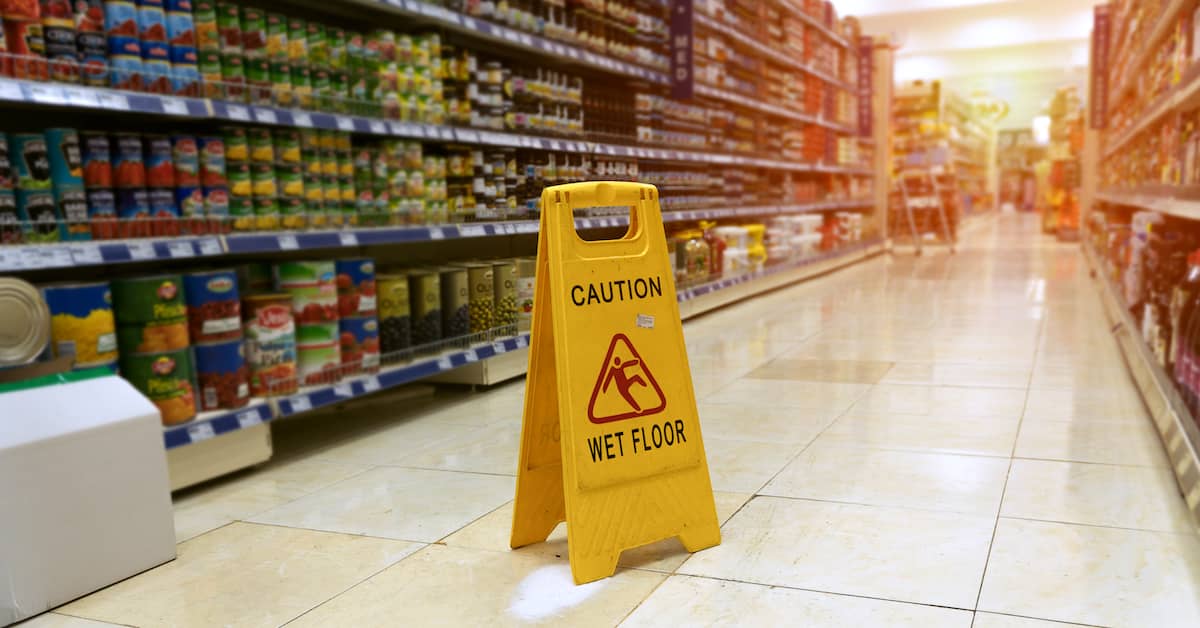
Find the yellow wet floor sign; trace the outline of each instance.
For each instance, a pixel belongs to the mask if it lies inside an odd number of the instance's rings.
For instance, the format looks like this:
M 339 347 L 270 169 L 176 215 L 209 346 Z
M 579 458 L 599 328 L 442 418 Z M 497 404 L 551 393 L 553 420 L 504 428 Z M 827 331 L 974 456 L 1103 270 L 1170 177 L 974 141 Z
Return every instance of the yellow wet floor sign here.
M 544 189 L 536 272 L 535 303 L 511 544 L 513 548 L 544 541 L 560 521 L 567 521 L 569 559 L 576 583 L 585 583 L 614 574 L 621 551 L 675 536 L 692 552 L 719 544 L 720 536 L 656 190 L 652 185 L 602 182 L 556 186 Z M 618 240 L 584 241 L 574 230 L 575 208 L 630 206 L 630 230 Z

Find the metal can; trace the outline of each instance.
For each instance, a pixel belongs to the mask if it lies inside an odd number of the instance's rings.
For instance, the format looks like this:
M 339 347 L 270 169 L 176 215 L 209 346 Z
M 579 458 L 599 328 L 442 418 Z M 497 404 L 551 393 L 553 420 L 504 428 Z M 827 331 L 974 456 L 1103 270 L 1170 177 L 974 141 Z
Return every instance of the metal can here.
M 264 57 L 259 58 L 247 58 L 245 62 L 245 70 L 246 82 L 249 93 L 249 103 L 259 105 L 274 105 L 272 86 L 270 80 L 270 62 Z
M 143 85 L 143 67 L 141 43 L 136 36 L 115 35 L 109 34 L 108 39 L 108 62 L 110 70 L 109 77 L 111 86 L 117 89 L 140 91 Z
M 295 129 L 279 129 L 274 131 L 273 135 L 274 155 L 278 163 L 294 164 L 298 164 L 302 162 L 302 158 L 300 132 Z
M 74 5 L 74 17 L 77 47 L 81 68 L 82 84 L 97 87 L 108 85 L 108 53 L 105 27 L 104 4 L 103 0 L 75 0 Z
M 299 197 L 283 197 L 278 200 L 278 205 L 281 225 L 284 230 L 301 230 L 307 227 L 309 218 L 303 198 Z
M 287 17 L 287 59 L 293 68 L 299 65 L 307 66 L 308 62 L 307 27 L 305 20 L 294 17 Z
M 412 331 L 411 336 L 413 345 L 419 347 L 439 342 L 442 338 L 442 317 L 440 305 L 440 275 L 434 270 L 415 270 L 408 273 Z
M 369 258 L 354 258 L 348 259 L 336 260 L 335 265 L 339 316 L 344 317 L 374 315 L 377 309 L 375 267 L 374 259 Z
M 247 162 L 250 158 L 250 151 L 246 128 L 238 126 L 229 126 L 223 128 L 224 151 L 226 162 Z
M 273 61 L 281 61 L 286 62 L 288 58 L 288 26 L 287 17 L 278 13 L 267 13 L 266 18 L 266 56 Z
M 278 230 L 280 222 L 278 199 L 274 197 L 270 197 L 256 196 L 253 201 L 254 211 L 254 225 L 257 230 Z
M 55 357 L 71 356 L 74 368 L 80 369 L 114 361 L 118 358 L 115 324 L 111 292 L 108 282 L 56 284 L 43 287 L 41 291 L 50 312 L 52 345 Z
M 88 210 L 86 194 L 82 185 L 65 184 L 61 185 L 56 183 L 53 188 L 54 199 L 57 207 L 56 211 L 62 222 L 60 226 L 61 238 L 67 240 L 91 240 L 91 231 L 88 221 Z
M 13 169 L 12 162 L 9 155 L 8 142 L 7 136 L 0 132 L 0 189 L 12 191 L 16 186 L 16 178 Z
M 70 0 L 41 0 L 41 6 L 43 35 L 50 79 L 54 81 L 76 83 L 79 79 L 79 53 L 76 41 L 75 22 Z
M 311 78 L 311 71 L 307 65 L 300 65 L 290 64 L 290 87 L 293 100 L 295 107 L 302 109 L 313 109 L 313 96 Z
M 253 163 L 250 167 L 250 177 L 252 185 L 252 194 L 257 198 L 276 198 L 279 194 L 278 185 L 275 175 L 275 166 L 270 163 Z
M 175 189 L 175 204 L 178 209 L 181 216 L 188 217 L 200 217 L 206 215 L 204 196 L 202 188 L 195 186 L 177 186 Z
M 84 185 L 83 175 L 82 154 L 79 135 L 75 129 L 67 128 L 52 128 L 45 131 L 47 151 L 52 179 L 55 184 L 80 187 Z
M 253 127 L 247 133 L 247 138 L 250 161 L 263 164 L 275 164 L 275 150 L 271 130 L 263 127 Z
M 145 183 L 147 187 L 171 187 L 175 185 L 175 167 L 173 161 L 173 147 L 171 139 L 166 135 L 144 135 L 142 142 L 144 153 L 143 159 L 145 172 Z
M 54 197 L 52 191 L 48 189 L 17 189 L 16 194 L 16 203 L 19 217 L 22 222 L 27 224 L 26 239 L 31 242 L 55 242 L 60 240 L 59 217 Z
M 182 96 L 195 97 L 201 96 L 199 58 L 199 52 L 193 47 L 171 45 L 170 50 L 170 62 L 171 66 L 170 75 L 171 93 Z
M 303 324 L 336 321 L 338 309 L 335 263 L 331 261 L 287 261 L 277 263 L 274 268 L 275 284 L 277 288 L 294 295 L 293 310 L 296 321 Z M 298 290 L 305 290 L 308 292 L 295 292 Z
M 117 203 L 115 195 L 111 188 L 88 188 L 87 193 L 88 215 L 94 239 L 116 239 L 118 235 L 116 220 L 117 216 Z
M 189 335 L 192 342 L 215 342 L 236 339 L 242 337 L 240 304 L 237 275 L 233 269 L 211 271 L 190 273 L 183 275 L 183 280 Z
M 200 410 L 233 409 L 245 406 L 250 398 L 249 369 L 246 364 L 244 346 L 241 338 L 230 340 L 198 344 L 194 346 L 196 378 L 199 391 L 199 402 Z
M 166 15 L 161 2 L 148 2 L 144 0 L 139 0 L 137 9 L 138 19 L 139 38 L 144 42 L 167 42 L 167 36 Z
M 249 368 L 251 395 L 266 396 L 292 393 L 298 388 L 295 326 L 291 311 L 291 296 L 287 294 L 259 294 L 245 297 L 243 303 L 244 328 L 246 337 L 246 358 Z
M 197 411 L 194 390 L 194 372 L 191 352 L 186 348 L 171 351 L 139 353 L 135 354 L 122 352 L 120 366 L 122 376 L 144 395 L 160 410 L 163 425 L 173 425 L 186 422 L 194 418 Z
M 114 148 L 112 152 L 112 165 L 115 188 L 141 188 L 146 186 L 146 170 L 143 158 L 143 146 L 142 137 L 135 133 L 119 133 L 113 135 Z
M 254 200 L 252 196 L 247 196 L 233 195 L 231 192 L 228 197 L 229 215 L 231 219 L 233 229 L 239 231 L 247 231 L 254 230 L 256 225 L 254 213 L 255 209 L 254 204 Z
M 20 243 L 23 239 L 20 215 L 17 207 L 16 196 L 12 189 L 0 189 L 0 244 L 13 244 Z
M 16 184 L 19 189 L 26 190 L 48 190 L 51 186 L 52 176 L 47 145 L 45 135 L 38 133 L 15 133 L 9 135 L 10 151 L 15 166 Z
M 133 0 L 104 0 L 104 25 L 106 34 L 110 36 L 117 35 L 137 38 L 139 31 L 137 6 Z
M 123 221 L 142 220 L 148 220 L 151 215 L 149 197 L 145 188 L 118 188 L 116 200 L 118 217 Z M 122 234 L 128 237 L 135 237 L 143 234 Z
M 171 155 L 174 171 L 174 185 L 194 187 L 201 184 L 200 160 L 198 144 L 195 136 L 185 135 L 173 135 L 170 140 L 172 149 Z
M 189 341 L 187 322 L 187 312 L 181 275 L 158 275 L 136 278 L 114 280 L 111 285 L 117 328 L 118 346 L 122 354 L 158 352 L 187 348 Z
M 153 220 L 153 235 L 176 235 L 177 227 L 176 220 L 180 215 L 179 207 L 176 203 L 174 188 L 147 188 L 151 216 Z
M 11 71 L 12 76 L 19 79 L 48 80 L 48 69 L 45 57 L 45 43 L 42 23 L 38 17 L 27 18 L 16 18 L 5 15 L 3 24 L 8 51 L 12 58 Z
M 82 157 L 82 177 L 85 186 L 89 188 L 110 188 L 114 186 L 110 144 L 107 133 L 93 131 L 86 131 L 80 134 Z
M 212 0 L 194 0 L 193 19 L 198 50 L 207 51 L 221 51 L 222 40 L 217 17 L 217 3 Z
M 195 22 L 192 10 L 184 9 L 169 9 L 166 13 L 166 23 L 168 42 L 173 46 L 182 46 L 196 48 L 198 44 Z
M 26 364 L 34 361 L 44 354 L 51 339 L 50 312 L 45 302 L 34 286 L 20 279 L 13 277 L 0 277 L 0 327 L 6 330 L 6 334 L 0 335 L 0 366 L 6 366 Z
M 408 276 L 403 274 L 381 274 L 377 276 L 378 302 L 378 312 L 380 331 L 381 350 L 384 355 L 407 349 L 411 346 L 411 326 Z
M 471 331 L 469 305 L 469 299 L 470 289 L 467 269 L 462 267 L 445 267 L 440 270 L 442 321 L 442 328 L 445 337 L 450 338 L 466 337 Z
M 144 91 L 160 94 L 172 94 L 170 54 L 170 46 L 164 42 L 143 42 L 141 46 L 142 60 L 142 83 Z
M 517 284 L 519 277 L 516 261 L 510 259 L 493 262 L 493 296 L 494 300 L 493 327 L 508 327 L 516 325 L 518 308 L 517 297 Z
M 470 333 L 479 333 L 491 329 L 493 325 L 494 301 L 494 273 L 491 263 L 473 263 L 464 265 L 467 269 L 468 274 Z
M 201 172 L 201 184 L 206 187 L 224 186 L 228 184 L 226 176 L 226 146 L 223 138 L 214 136 L 201 136 L 198 141 L 198 154 Z
M 225 99 L 225 89 L 223 83 L 222 55 L 219 50 L 199 50 L 197 63 L 202 89 L 202 94 L 207 98 Z
M 217 218 L 226 218 L 232 214 L 230 196 L 228 188 L 223 186 L 206 187 L 202 188 L 204 202 L 205 214 L 210 217 Z
M 297 350 L 297 375 L 302 384 L 309 385 L 334 383 L 341 378 L 341 361 L 338 322 L 333 322 L 322 323 L 296 324 Z
M 308 22 L 306 25 L 306 41 L 308 66 L 311 68 L 327 68 L 329 61 L 329 52 L 328 43 L 326 39 L 324 26 L 318 23 Z
M 242 31 L 239 6 L 233 2 L 217 1 L 215 6 L 217 27 L 219 31 L 221 51 L 226 54 L 241 56 L 242 51 Z
M 536 257 L 526 257 L 517 259 L 517 274 L 518 330 L 527 331 L 531 330 L 534 302 L 534 297 L 536 282 Z
M 378 371 L 380 364 L 380 352 L 379 323 L 375 316 L 341 318 L 338 323 L 341 360 L 343 374 L 353 374 L 363 372 L 371 373 Z
M 241 7 L 241 42 L 243 51 L 247 59 L 257 59 L 265 57 L 267 40 L 265 11 L 252 7 Z
M 251 198 L 253 194 L 253 185 L 250 170 L 250 165 L 246 162 L 230 162 L 227 166 L 227 176 L 228 184 L 231 196 Z
M 222 52 L 220 61 L 221 67 L 221 98 L 227 100 L 238 102 L 244 102 L 246 95 L 246 83 L 245 60 L 240 52 Z
M 303 168 L 300 164 L 280 164 L 274 167 L 275 177 L 279 195 L 282 197 L 287 197 L 302 198 L 305 194 Z

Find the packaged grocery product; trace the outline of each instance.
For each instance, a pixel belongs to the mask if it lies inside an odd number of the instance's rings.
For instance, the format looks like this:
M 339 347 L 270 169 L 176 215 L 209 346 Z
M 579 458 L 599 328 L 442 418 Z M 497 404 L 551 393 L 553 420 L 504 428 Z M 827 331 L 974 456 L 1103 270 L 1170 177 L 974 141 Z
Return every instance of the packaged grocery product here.
M 170 45 L 170 93 L 181 96 L 196 97 L 201 96 L 201 75 L 199 65 L 199 52 L 193 47 Z
M 378 315 L 380 327 L 381 352 L 385 355 L 411 347 L 411 326 L 408 277 L 404 274 L 395 273 L 379 274 L 376 279 L 378 299 Z
M 249 369 L 246 363 L 244 345 L 241 337 L 233 340 L 201 343 L 194 346 L 196 379 L 199 392 L 199 410 L 206 411 L 220 409 L 233 409 L 245 406 L 250 398 L 250 378 Z
M 186 307 L 181 275 L 158 275 L 136 278 L 113 280 L 111 286 L 117 329 L 118 345 L 122 354 L 127 354 L 167 351 L 186 348 L 189 342 Z
M 167 42 L 166 14 L 161 1 L 153 0 L 138 0 L 137 5 L 138 35 L 143 42 Z
M 51 334 L 51 316 L 45 302 L 34 286 L 23 280 L 13 277 L 0 277 L 0 313 L 6 333 L 0 336 L 0 367 L 27 364 L 48 357 Z
M 205 187 L 225 186 L 228 182 L 226 176 L 226 164 L 225 143 L 222 137 L 208 136 L 202 136 L 197 141 L 197 148 L 200 170 L 200 183 Z
M 516 260 L 509 260 L 493 261 L 493 291 L 495 302 L 494 306 L 493 323 L 494 327 L 505 327 L 514 326 L 517 322 L 518 305 L 517 300 L 517 285 L 519 278 Z
M 411 318 L 412 324 L 412 343 L 415 348 L 439 342 L 442 338 L 442 326 L 440 278 L 436 271 L 428 270 L 413 270 L 408 273 Z
M 196 29 L 192 11 L 180 8 L 169 8 L 166 13 L 166 24 L 168 41 L 173 47 L 177 46 L 197 48 L 198 44 Z
M 23 238 L 22 234 L 21 217 L 17 207 L 16 195 L 13 189 L 0 189 L 0 244 L 13 244 L 21 242 Z
M 276 264 L 274 268 L 275 284 L 279 290 L 287 292 L 293 296 L 293 311 L 295 320 L 299 324 L 334 322 L 338 319 L 338 297 L 335 279 L 335 267 L 333 261 L 288 261 Z
M 341 360 L 338 322 L 296 324 L 297 376 L 302 385 L 328 384 L 336 382 L 341 376 Z
M 215 7 L 217 27 L 219 31 L 221 51 L 225 54 L 241 56 L 242 50 L 242 34 L 241 17 L 239 6 L 233 2 L 217 1 Z
M 461 265 L 466 267 L 468 272 L 468 302 L 471 333 L 478 333 L 491 329 L 494 324 L 493 316 L 494 312 L 494 274 L 492 265 L 488 263 L 470 263 Z
M 249 369 L 251 395 L 259 396 L 287 394 L 296 391 L 298 383 L 295 328 L 291 311 L 291 296 L 287 294 L 257 294 L 244 297 L 243 306 L 246 358 Z
M 142 137 L 142 143 L 144 150 L 143 160 L 145 171 L 145 184 L 149 187 L 171 187 L 176 184 L 175 173 L 175 166 L 173 158 L 174 148 L 171 138 L 166 135 L 148 134 Z
M 80 136 L 83 184 L 88 188 L 110 188 L 114 185 L 110 143 L 106 133 L 94 131 L 84 131 Z
M 213 0 L 195 0 L 193 7 L 193 23 L 195 31 L 196 47 L 201 51 L 220 51 L 222 46 L 222 39 L 217 17 L 217 3 Z
M 60 240 L 60 233 L 58 223 L 60 217 L 57 212 L 55 200 L 52 191 L 48 189 L 17 189 L 15 194 L 19 220 L 26 225 L 25 239 L 30 242 L 53 242 Z
M 469 299 L 470 289 L 467 268 L 453 266 L 440 269 L 440 287 L 443 336 L 447 338 L 458 338 L 468 336 L 471 330 L 469 306 Z
M 108 57 L 110 86 L 117 89 L 140 91 L 143 86 L 143 60 L 141 43 L 135 35 L 117 35 L 109 33 L 108 38 Z
M 380 364 L 380 350 L 379 323 L 375 316 L 362 316 L 358 317 L 342 318 L 338 321 L 342 375 L 349 375 L 363 372 L 370 373 L 378 371 Z
M 339 316 L 344 317 L 374 315 L 377 309 L 375 265 L 373 259 L 367 258 L 339 259 L 335 263 Z
M 104 8 L 103 0 L 73 0 L 76 43 L 81 69 L 81 78 L 84 85 L 100 87 L 108 85 L 108 60 Z
M 51 175 L 54 184 L 80 187 L 84 186 L 82 156 L 79 134 L 73 129 L 65 128 L 52 128 L 45 131 L 47 153 Z
M 118 356 L 114 316 L 112 306 L 112 297 L 108 282 L 55 284 L 43 287 L 41 291 L 50 312 L 52 345 L 55 357 L 71 357 L 74 368 L 80 369 L 113 362 Z
M 121 374 L 159 409 L 164 425 L 173 425 L 186 422 L 194 418 L 197 411 L 194 390 L 194 371 L 191 352 L 186 348 L 176 350 L 150 353 L 122 353 L 120 360 Z
M 50 80 L 75 83 L 79 81 L 79 53 L 76 40 L 75 19 L 70 0 L 41 0 L 42 27 Z
M 65 240 L 90 240 L 92 236 L 90 226 L 88 222 L 88 208 L 86 192 L 81 184 L 60 184 L 56 182 L 53 187 L 54 199 L 57 207 L 56 211 L 61 221 L 60 228 L 61 238 Z
M 218 270 L 188 273 L 183 276 L 183 281 L 188 320 L 189 336 L 193 343 L 225 341 L 242 337 L 240 303 L 237 274 L 233 269 Z
M 118 237 L 116 221 L 117 215 L 117 203 L 114 191 L 110 188 L 91 187 L 87 189 L 86 193 L 88 209 L 88 216 L 92 231 L 92 238 L 97 239 L 113 239 Z
M 25 190 L 49 190 L 52 180 L 48 149 L 45 136 L 39 133 L 13 133 L 8 136 L 9 150 L 14 168 L 17 188 Z
M 28 18 L 4 15 L 3 22 L 5 40 L 11 59 L 11 75 L 15 78 L 45 81 L 49 79 L 48 68 L 45 58 L 46 50 L 43 29 L 40 16 Z M 30 4 L 35 7 L 38 5 L 30 0 Z
M 135 133 L 119 133 L 112 136 L 112 165 L 114 186 L 118 188 L 140 188 L 146 186 L 146 171 L 142 137 Z

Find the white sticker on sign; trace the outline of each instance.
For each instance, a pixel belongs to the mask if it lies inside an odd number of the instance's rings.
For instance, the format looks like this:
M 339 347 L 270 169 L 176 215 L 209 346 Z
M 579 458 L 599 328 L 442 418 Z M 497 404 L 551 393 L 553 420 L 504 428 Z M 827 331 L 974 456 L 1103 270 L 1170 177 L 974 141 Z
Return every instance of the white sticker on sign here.
M 641 328 L 649 329 L 653 329 L 655 325 L 655 317 L 651 315 L 638 314 L 636 318 L 636 325 Z
M 338 130 L 350 132 L 355 130 L 355 127 L 353 119 L 345 116 L 335 116 Z
M 255 119 L 259 122 L 267 124 L 277 124 L 277 117 L 274 110 L 263 108 L 255 108 Z
M 492 344 L 493 351 L 497 354 L 506 353 L 507 349 L 503 341 L 494 341 Z

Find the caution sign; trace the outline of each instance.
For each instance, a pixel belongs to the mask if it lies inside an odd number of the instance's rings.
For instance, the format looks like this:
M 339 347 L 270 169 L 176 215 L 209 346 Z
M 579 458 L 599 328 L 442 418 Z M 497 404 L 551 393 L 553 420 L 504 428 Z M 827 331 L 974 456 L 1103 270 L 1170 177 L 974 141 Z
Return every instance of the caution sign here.
M 513 548 L 544 541 L 559 522 L 567 521 L 569 558 L 576 583 L 585 583 L 614 574 L 621 551 L 676 536 L 690 552 L 719 544 L 720 534 L 702 440 L 656 189 L 644 184 L 602 182 L 553 186 L 543 191 L 534 301 L 534 313 L 511 544 Z M 629 206 L 630 230 L 617 240 L 585 241 L 574 231 L 575 208 Z

